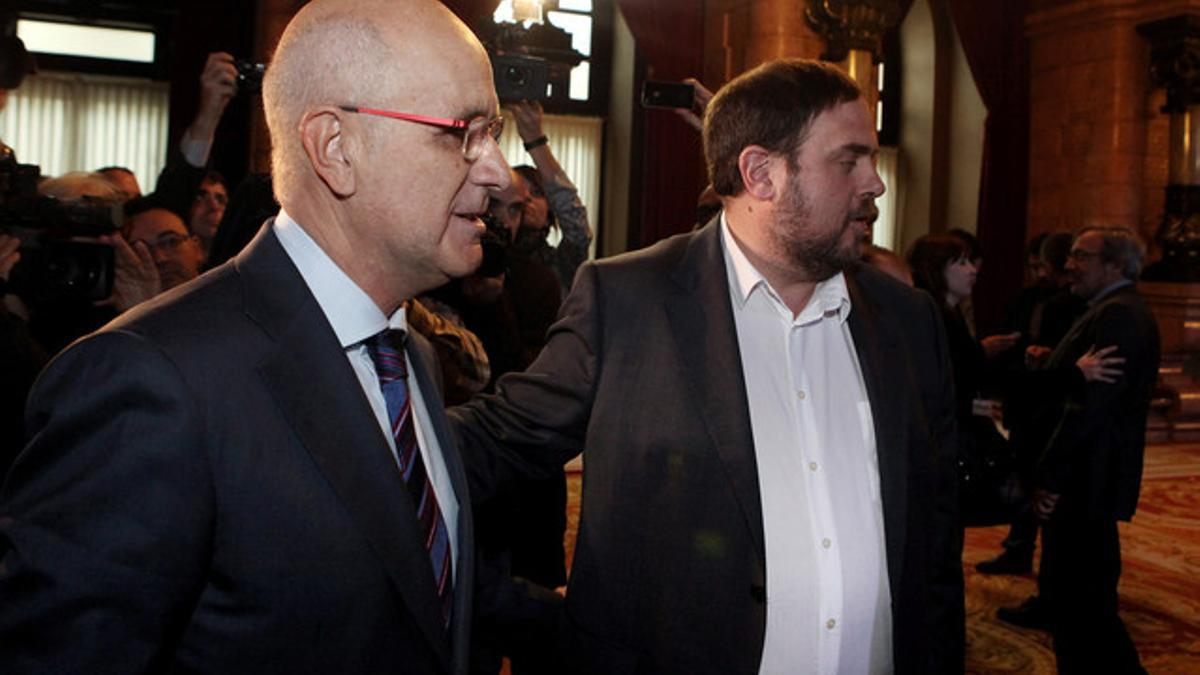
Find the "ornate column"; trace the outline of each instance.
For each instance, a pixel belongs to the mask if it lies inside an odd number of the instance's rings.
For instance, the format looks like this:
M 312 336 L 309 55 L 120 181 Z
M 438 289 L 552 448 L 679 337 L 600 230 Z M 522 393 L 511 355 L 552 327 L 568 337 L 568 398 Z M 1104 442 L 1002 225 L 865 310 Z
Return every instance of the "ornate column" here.
M 761 64 L 775 59 L 791 57 L 817 58 L 823 47 L 821 38 L 806 24 L 804 3 L 800 0 L 755 0 L 749 3 L 749 18 L 743 70 L 748 70 Z
M 1168 183 L 1165 189 L 1164 214 L 1155 238 L 1163 251 L 1163 258 L 1147 271 L 1147 278 L 1161 281 L 1184 282 L 1200 282 L 1200 15 L 1184 14 L 1161 20 L 1140 24 L 1136 31 L 1151 43 L 1151 73 L 1156 84 L 1166 88 L 1166 102 L 1161 111 L 1169 115 L 1168 160 Z
M 882 45 L 884 36 L 901 18 L 902 7 L 899 0 L 807 0 L 806 16 L 810 26 L 825 39 L 827 48 L 820 58 L 840 63 L 861 88 L 872 111 L 878 98 L 878 85 L 875 65 L 882 61 Z

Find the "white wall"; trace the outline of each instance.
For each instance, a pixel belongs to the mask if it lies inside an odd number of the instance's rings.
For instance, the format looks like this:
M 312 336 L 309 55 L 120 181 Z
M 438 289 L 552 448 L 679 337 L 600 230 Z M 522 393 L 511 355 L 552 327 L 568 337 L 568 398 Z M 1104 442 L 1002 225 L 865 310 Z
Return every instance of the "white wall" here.
M 986 113 L 952 22 L 947 16 L 944 21 L 949 28 L 949 45 L 946 50 L 948 79 L 943 88 L 948 100 L 946 139 L 946 185 L 940 190 L 933 185 L 934 102 L 936 62 L 934 11 L 928 0 L 916 0 L 901 27 L 903 85 L 900 139 L 900 214 L 898 251 L 903 252 L 917 238 L 929 231 L 931 211 L 935 205 L 945 207 L 947 229 L 957 227 L 975 232 L 983 146 L 983 125 Z

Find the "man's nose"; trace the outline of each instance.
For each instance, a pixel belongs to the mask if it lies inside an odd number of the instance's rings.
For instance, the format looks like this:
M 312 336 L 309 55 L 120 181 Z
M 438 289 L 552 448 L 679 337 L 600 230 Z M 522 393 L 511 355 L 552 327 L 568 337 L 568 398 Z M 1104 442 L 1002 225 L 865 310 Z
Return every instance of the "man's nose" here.
M 167 252 L 166 247 L 158 246 L 150 246 L 152 257 L 156 264 L 160 264 L 166 262 L 170 259 L 169 253 Z
M 511 169 L 503 156 L 495 139 L 488 138 L 484 151 L 472 165 L 469 175 L 472 182 L 497 192 L 507 189 L 511 183 Z
M 886 187 L 876 168 L 873 165 L 870 172 L 870 177 L 865 187 L 864 192 L 872 198 L 878 198 L 886 192 Z

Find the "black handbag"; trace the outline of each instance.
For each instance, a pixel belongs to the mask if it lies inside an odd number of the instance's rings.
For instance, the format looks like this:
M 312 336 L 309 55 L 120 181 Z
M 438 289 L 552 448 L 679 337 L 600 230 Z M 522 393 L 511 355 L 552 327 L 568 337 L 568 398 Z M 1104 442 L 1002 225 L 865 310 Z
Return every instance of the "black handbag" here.
M 990 419 L 976 416 L 960 433 L 960 449 L 957 465 L 959 489 L 960 519 L 965 527 L 978 527 L 1011 523 L 1026 505 L 1029 491 L 1014 447 L 999 431 Z

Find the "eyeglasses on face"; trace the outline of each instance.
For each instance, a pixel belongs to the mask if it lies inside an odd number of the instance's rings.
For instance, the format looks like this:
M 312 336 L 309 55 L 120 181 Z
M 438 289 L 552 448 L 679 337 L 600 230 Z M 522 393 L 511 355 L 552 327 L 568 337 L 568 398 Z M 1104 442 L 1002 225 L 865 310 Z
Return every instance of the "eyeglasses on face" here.
M 172 232 L 168 232 L 160 235 L 152 240 L 140 239 L 129 242 L 132 244 L 140 241 L 145 244 L 151 252 L 156 252 L 171 253 L 178 249 L 184 242 L 188 241 L 192 237 Z
M 1101 252 L 1093 252 L 1080 249 L 1074 249 L 1069 252 L 1069 258 L 1076 262 L 1085 262 L 1094 259 L 1101 257 Z
M 467 120 L 442 118 L 363 107 L 342 105 L 340 109 L 347 112 L 384 117 L 422 124 L 447 130 L 463 135 L 462 154 L 469 163 L 476 160 L 484 153 L 488 136 L 497 142 L 503 130 L 504 119 L 501 115 L 491 118 L 479 116 Z

